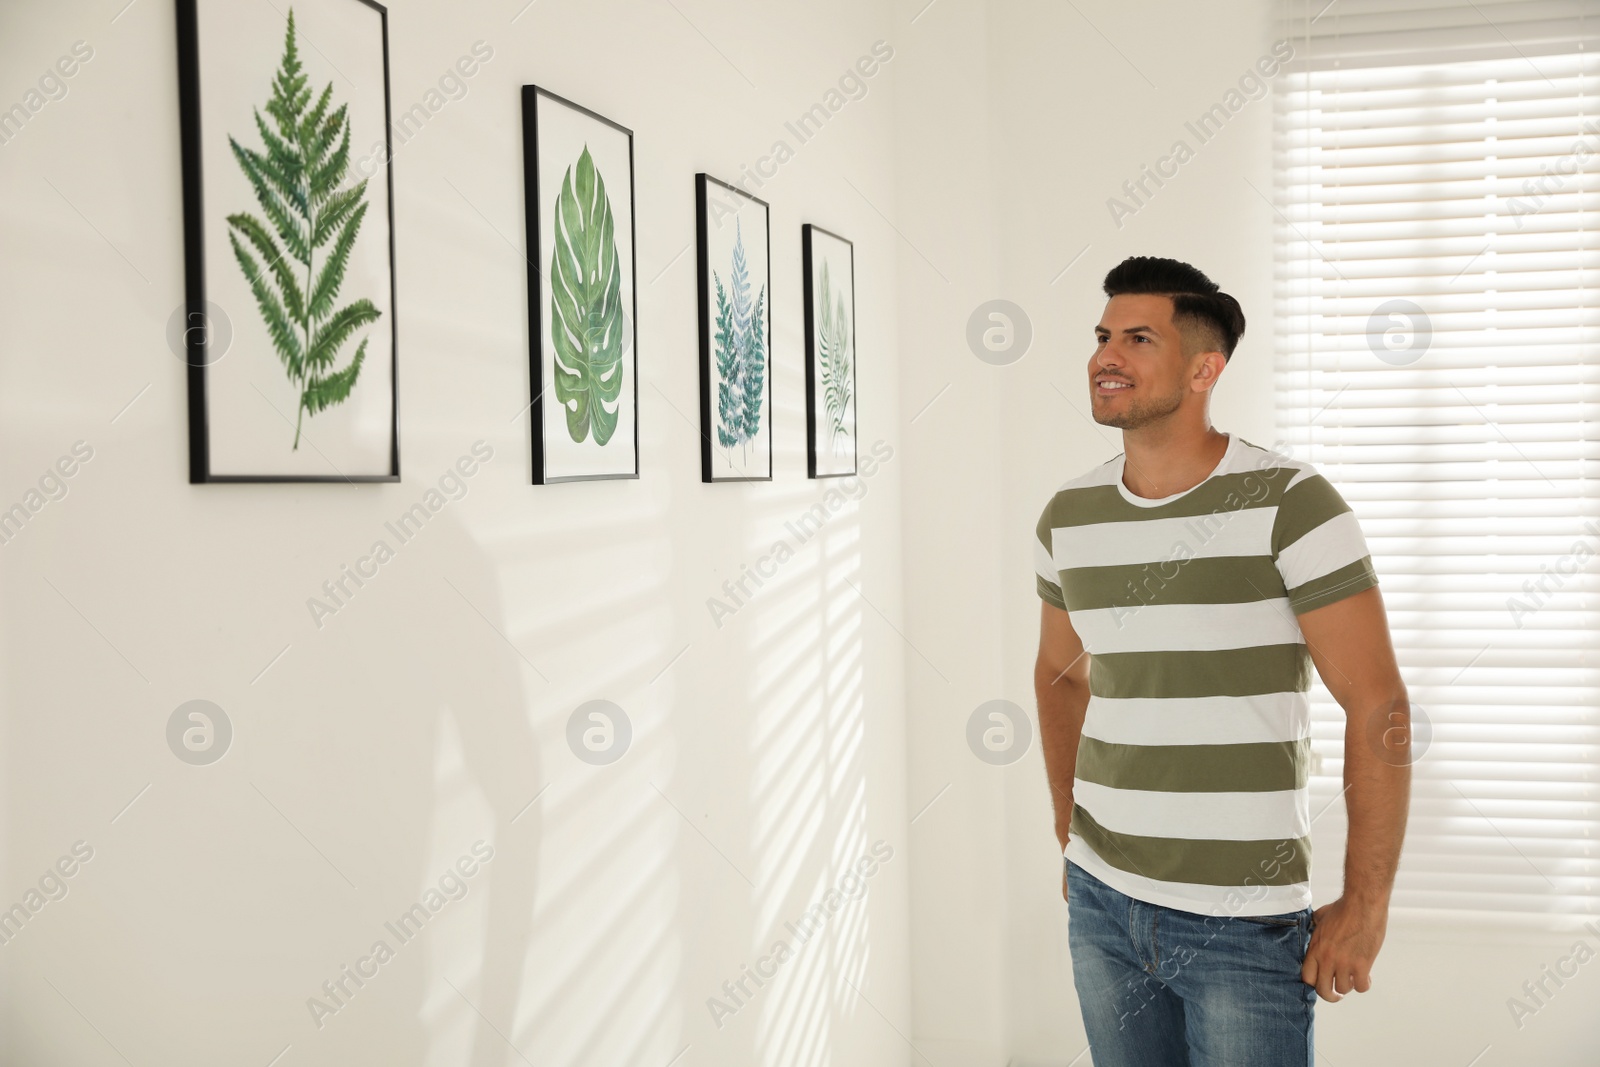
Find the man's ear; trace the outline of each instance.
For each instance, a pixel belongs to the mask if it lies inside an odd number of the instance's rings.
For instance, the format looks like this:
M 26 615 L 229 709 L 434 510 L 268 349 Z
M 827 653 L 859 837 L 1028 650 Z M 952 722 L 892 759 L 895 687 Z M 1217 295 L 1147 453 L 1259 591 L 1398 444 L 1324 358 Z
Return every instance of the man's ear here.
M 1196 363 L 1191 380 L 1192 387 L 1197 391 L 1207 391 L 1214 388 L 1226 364 L 1226 359 L 1220 351 L 1213 350 L 1199 353 L 1195 357 Z

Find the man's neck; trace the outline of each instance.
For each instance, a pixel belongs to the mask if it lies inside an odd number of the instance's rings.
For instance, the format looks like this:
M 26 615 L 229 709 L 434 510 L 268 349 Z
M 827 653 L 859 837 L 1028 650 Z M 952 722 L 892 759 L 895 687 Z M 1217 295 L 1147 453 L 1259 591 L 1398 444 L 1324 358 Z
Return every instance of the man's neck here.
M 1158 499 L 1191 489 L 1207 478 L 1217 467 L 1228 447 L 1229 437 L 1206 423 L 1184 427 L 1167 425 L 1143 427 L 1123 432 L 1125 458 L 1123 483 L 1131 493 L 1142 498 Z

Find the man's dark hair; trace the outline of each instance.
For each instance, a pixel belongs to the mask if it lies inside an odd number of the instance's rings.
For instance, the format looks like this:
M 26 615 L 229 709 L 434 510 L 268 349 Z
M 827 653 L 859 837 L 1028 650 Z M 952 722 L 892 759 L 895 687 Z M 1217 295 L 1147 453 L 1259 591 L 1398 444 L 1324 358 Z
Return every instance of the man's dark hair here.
M 1173 304 L 1172 320 L 1184 338 L 1185 355 L 1191 355 L 1203 351 L 1221 351 L 1227 363 L 1245 329 L 1245 318 L 1238 302 L 1198 269 L 1184 262 L 1164 258 L 1137 256 L 1125 259 L 1106 275 L 1103 285 L 1107 297 L 1136 294 L 1169 296 Z

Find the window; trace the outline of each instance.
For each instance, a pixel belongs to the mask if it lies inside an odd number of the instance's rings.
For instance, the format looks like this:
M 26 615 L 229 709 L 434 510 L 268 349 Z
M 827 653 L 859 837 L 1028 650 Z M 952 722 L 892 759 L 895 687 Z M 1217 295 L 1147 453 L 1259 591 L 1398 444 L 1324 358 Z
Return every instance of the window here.
M 1562 925 L 1600 913 L 1600 233 L 1600 3 L 1315 0 L 1286 9 L 1283 33 L 1297 53 L 1276 96 L 1278 292 L 1276 378 L 1280 438 L 1333 481 L 1359 516 L 1378 571 L 1403 674 L 1418 714 L 1411 819 L 1392 905 L 1410 914 L 1460 921 Z M 1313 695 L 1314 746 L 1324 758 L 1313 788 L 1319 897 L 1340 886 L 1344 809 L 1340 802 L 1344 715 L 1319 684 Z

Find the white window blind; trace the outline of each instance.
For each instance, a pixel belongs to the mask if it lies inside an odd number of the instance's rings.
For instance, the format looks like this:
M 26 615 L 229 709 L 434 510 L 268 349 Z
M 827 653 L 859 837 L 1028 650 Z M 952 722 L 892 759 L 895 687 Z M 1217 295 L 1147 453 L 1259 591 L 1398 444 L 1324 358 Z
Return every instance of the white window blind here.
M 1276 90 L 1278 300 L 1276 376 L 1279 436 L 1332 480 L 1356 512 L 1368 538 L 1424 749 L 1414 765 L 1411 819 L 1392 905 L 1413 917 L 1563 927 L 1600 913 L 1600 232 L 1600 2 L 1310 1 L 1280 8 L 1297 57 Z M 1323 760 L 1313 791 L 1319 894 L 1338 890 L 1346 826 L 1341 802 L 1344 715 L 1319 683 L 1313 696 L 1314 745 Z

